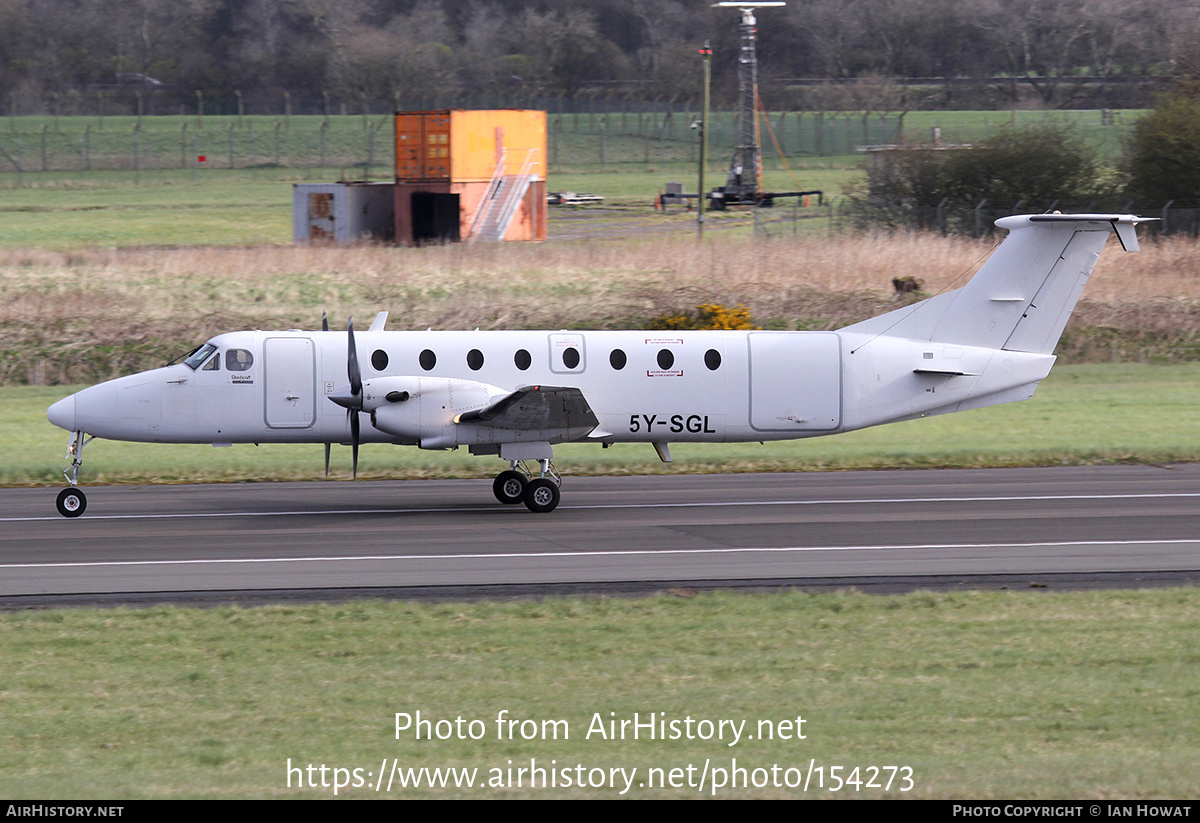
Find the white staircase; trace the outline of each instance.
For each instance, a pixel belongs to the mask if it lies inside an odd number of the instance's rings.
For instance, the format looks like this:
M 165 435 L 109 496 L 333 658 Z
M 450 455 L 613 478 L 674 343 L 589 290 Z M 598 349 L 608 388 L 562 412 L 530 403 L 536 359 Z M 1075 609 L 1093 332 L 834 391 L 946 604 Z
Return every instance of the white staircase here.
M 506 152 L 498 160 L 495 173 L 484 197 L 478 206 L 471 228 L 470 241 L 501 242 L 508 230 L 520 204 L 536 177 L 528 173 L 537 149 L 530 149 L 517 175 L 504 175 Z

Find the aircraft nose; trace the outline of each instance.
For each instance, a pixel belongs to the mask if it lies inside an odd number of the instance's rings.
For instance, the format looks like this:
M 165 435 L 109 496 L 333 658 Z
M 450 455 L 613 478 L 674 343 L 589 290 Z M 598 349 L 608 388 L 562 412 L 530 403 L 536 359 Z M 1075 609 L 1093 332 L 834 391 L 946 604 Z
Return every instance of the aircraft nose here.
M 76 415 L 75 404 L 75 396 L 72 395 L 55 403 L 48 408 L 47 417 L 50 423 L 68 431 L 75 431 L 75 419 Z

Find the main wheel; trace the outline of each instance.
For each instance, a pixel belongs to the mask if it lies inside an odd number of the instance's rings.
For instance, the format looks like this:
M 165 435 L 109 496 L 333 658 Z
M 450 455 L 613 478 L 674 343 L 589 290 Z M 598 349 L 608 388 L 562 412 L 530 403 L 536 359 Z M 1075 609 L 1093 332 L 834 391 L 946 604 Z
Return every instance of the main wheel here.
M 553 482 L 545 478 L 535 478 L 526 485 L 524 496 L 524 503 L 529 510 L 536 513 L 552 512 L 558 505 L 560 498 L 560 492 L 558 486 Z
M 83 514 L 87 505 L 86 497 L 82 491 L 77 488 L 73 487 L 61 490 L 56 501 L 56 507 L 62 516 L 73 518 Z
M 526 485 L 526 477 L 521 473 L 514 470 L 506 470 L 497 475 L 493 484 L 493 492 L 498 501 L 504 504 L 517 504 L 523 502 Z

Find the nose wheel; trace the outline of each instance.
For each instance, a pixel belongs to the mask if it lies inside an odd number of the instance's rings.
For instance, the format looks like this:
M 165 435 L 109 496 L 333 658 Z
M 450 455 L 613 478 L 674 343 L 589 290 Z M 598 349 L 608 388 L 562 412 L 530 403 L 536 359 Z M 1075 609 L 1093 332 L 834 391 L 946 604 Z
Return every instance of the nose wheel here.
M 72 487 L 60 491 L 56 501 L 56 506 L 60 514 L 65 517 L 72 518 L 78 517 L 83 514 L 86 509 L 87 503 L 86 497 L 80 489 Z

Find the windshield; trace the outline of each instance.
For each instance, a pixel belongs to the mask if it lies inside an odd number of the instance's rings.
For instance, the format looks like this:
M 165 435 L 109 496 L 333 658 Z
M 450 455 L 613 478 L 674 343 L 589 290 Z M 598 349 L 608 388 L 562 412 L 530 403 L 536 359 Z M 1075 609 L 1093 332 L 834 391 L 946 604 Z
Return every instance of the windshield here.
M 195 370 L 218 348 L 211 343 L 206 343 L 189 354 L 183 363 L 191 369 Z

